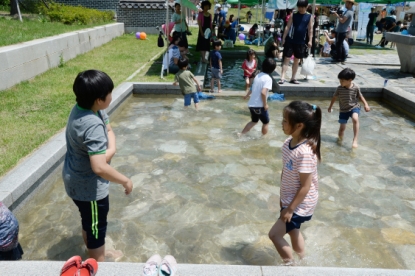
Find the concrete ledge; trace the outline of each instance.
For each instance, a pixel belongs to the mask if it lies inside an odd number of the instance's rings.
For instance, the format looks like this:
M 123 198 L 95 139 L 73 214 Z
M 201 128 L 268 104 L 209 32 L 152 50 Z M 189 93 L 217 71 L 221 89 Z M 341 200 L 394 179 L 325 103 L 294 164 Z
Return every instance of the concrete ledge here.
M 65 131 L 62 130 L 37 150 L 34 152 L 8 173 L 0 180 L 0 201 L 13 210 L 33 192 L 50 174 L 54 170 L 60 165 L 64 158 L 66 151 Z M 124 83 L 113 90 L 113 101 L 106 111 L 110 114 L 129 96 L 132 94 L 133 86 L 131 83 Z
M 366 275 L 389 275 L 398 276 L 414 275 L 415 271 L 411 270 L 372 269 L 327 267 L 328 268 L 318 267 L 296 267 L 274 266 L 259 266 L 237 265 L 214 265 L 178 264 L 178 275 L 183 276 L 214 276 L 218 275 L 235 276 L 261 276 L 292 275 L 326 276 L 339 275 L 355 276 Z M 64 263 L 63 261 L 28 261 L 6 262 L 0 262 L 0 270 L 4 275 L 13 276 L 29 275 L 34 276 L 54 276 L 58 275 Z M 103 262 L 99 263 L 97 275 L 114 276 L 130 276 L 142 275 L 144 264 L 140 263 Z
M 387 88 L 383 88 L 383 96 L 382 100 L 389 104 L 395 108 L 401 111 L 415 119 L 414 111 L 415 109 L 415 95 L 412 93 L 407 92 L 401 88 L 399 87 L 391 87 Z
M 168 82 L 164 83 L 158 82 L 150 82 L 148 83 L 137 82 L 133 83 L 134 90 L 133 91 L 134 94 L 156 94 L 154 95 L 162 94 L 166 94 L 181 95 L 181 91 L 179 86 L 173 86 L 172 83 Z
M 115 23 L 106 25 L 63 34 L 59 35 L 30 41 L 4 47 L 0 47 L 0 91 L 11 87 L 21 82 L 32 78 L 46 71 L 59 65 L 62 57 L 65 62 L 79 55 L 89 51 L 108 42 L 124 33 L 124 23 Z

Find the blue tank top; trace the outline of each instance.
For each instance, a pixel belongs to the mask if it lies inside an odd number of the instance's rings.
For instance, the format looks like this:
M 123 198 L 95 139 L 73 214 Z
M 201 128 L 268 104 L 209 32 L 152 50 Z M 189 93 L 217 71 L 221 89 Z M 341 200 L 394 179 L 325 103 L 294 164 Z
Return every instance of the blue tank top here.
M 303 14 L 298 13 L 294 13 L 292 21 L 292 25 L 286 38 L 287 42 L 294 44 L 305 44 L 306 40 L 306 36 L 308 29 L 308 25 L 311 18 L 311 14 L 307 13 Z

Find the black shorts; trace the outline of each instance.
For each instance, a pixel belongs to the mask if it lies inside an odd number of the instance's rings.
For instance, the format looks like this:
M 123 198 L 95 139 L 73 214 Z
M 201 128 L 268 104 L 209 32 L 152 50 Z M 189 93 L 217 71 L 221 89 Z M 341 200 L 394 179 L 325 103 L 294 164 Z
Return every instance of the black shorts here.
M 312 218 L 312 214 L 311 216 L 304 217 L 300 216 L 295 213 L 293 213 L 293 215 L 290 221 L 291 222 L 286 222 L 286 233 L 288 233 L 293 230 L 296 229 L 300 229 L 301 224 L 305 222 L 310 220 Z M 281 208 L 280 212 L 285 209 L 286 208 Z
M 268 124 L 270 120 L 269 117 L 268 111 L 266 110 L 262 107 L 249 107 L 251 115 L 251 121 L 257 123 L 260 119 L 263 124 Z
M 304 56 L 306 45 L 304 44 L 294 44 L 286 42 L 285 41 L 283 52 L 283 56 L 289 58 L 294 54 L 294 57 L 298 59 L 302 59 Z
M 103 199 L 96 201 L 83 201 L 73 200 L 77 206 L 79 210 L 81 216 L 82 224 L 82 229 L 86 232 L 87 238 L 87 249 L 95 249 L 100 247 L 105 244 L 105 240 L 107 225 L 107 217 L 109 209 L 109 195 Z

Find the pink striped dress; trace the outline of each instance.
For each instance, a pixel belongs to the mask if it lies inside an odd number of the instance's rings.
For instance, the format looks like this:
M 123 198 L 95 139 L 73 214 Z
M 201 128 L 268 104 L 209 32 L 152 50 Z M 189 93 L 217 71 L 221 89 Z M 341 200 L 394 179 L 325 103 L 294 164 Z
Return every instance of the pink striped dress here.
M 290 147 L 291 136 L 284 143 L 282 147 L 283 174 L 281 179 L 280 196 L 283 208 L 287 207 L 292 201 L 296 193 L 300 187 L 300 180 L 299 173 L 312 173 L 312 181 L 310 189 L 302 203 L 300 203 L 294 211 L 297 215 L 305 217 L 313 215 L 314 210 L 317 204 L 318 198 L 318 183 L 317 162 L 317 158 L 309 145 L 305 142 L 302 143 L 291 149 Z

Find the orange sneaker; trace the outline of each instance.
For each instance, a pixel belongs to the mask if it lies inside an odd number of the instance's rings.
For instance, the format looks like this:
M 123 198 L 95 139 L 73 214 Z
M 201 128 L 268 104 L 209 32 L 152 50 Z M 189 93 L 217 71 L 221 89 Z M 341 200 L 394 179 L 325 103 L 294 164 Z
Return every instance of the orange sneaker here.
M 78 271 L 81 267 L 81 264 L 82 260 L 80 256 L 73 256 L 68 260 L 66 261 L 61 270 L 60 276 L 74 276 Z

